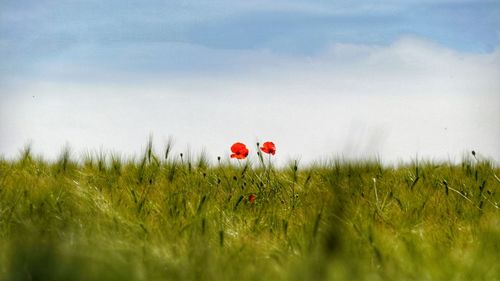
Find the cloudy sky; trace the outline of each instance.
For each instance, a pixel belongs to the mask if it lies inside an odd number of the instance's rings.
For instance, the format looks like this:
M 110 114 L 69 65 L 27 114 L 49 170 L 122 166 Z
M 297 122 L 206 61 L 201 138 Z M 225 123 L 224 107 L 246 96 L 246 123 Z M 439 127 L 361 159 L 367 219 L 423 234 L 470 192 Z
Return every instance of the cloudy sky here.
M 304 162 L 335 157 L 355 158 L 378 157 L 388 163 L 419 158 L 456 161 L 473 148 L 483 157 L 500 160 L 500 1 L 412 1 L 355 1 L 280 1 L 154 1 L 0 0 L 0 154 L 13 158 L 26 143 L 32 143 L 34 150 L 48 157 L 55 157 L 64 145 L 69 144 L 75 153 L 102 150 L 134 155 L 140 151 L 151 133 L 159 148 L 171 135 L 177 152 L 190 150 L 195 154 L 203 150 L 212 157 L 229 155 L 229 145 L 240 140 L 252 146 L 255 141 L 273 140 L 278 148 L 277 161 L 299 158 Z

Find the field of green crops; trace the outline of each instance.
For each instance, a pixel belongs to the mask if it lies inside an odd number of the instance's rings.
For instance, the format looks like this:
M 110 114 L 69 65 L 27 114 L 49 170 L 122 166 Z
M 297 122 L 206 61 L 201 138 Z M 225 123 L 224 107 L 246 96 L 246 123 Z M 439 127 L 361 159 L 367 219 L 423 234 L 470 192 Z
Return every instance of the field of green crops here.
M 48 161 L 34 156 L 27 147 L 16 160 L 0 159 L 0 280 L 343 280 L 500 280 L 500 169 L 488 161 L 478 160 L 471 155 L 458 164 L 417 161 L 394 168 L 374 161 L 333 161 L 304 167 L 292 161 L 288 166 L 277 168 L 268 162 L 228 159 L 209 161 L 204 156 L 192 157 L 173 155 L 167 151 L 154 152 L 150 145 L 142 157 L 131 160 L 111 154 L 90 154 L 83 157 L 64 151 L 57 161 Z

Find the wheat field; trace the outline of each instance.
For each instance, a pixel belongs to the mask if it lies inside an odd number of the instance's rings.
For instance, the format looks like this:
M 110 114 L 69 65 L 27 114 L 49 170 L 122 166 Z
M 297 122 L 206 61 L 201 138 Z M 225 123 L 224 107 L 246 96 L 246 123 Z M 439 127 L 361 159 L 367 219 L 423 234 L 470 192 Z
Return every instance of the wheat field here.
M 74 156 L 67 148 L 55 162 L 33 155 L 29 146 L 15 159 L 0 159 L 0 280 L 333 280 L 500 280 L 500 194 L 500 169 L 487 160 L 478 160 L 472 155 L 466 156 L 460 164 L 421 161 L 393 166 L 383 165 L 378 161 L 349 161 L 340 159 L 302 166 L 294 161 L 283 167 L 274 166 L 272 160 L 255 161 L 230 159 L 209 159 L 205 156 L 173 155 L 169 146 L 156 153 L 150 142 L 142 157 L 128 158 L 110 153 L 89 153 L 83 156 Z

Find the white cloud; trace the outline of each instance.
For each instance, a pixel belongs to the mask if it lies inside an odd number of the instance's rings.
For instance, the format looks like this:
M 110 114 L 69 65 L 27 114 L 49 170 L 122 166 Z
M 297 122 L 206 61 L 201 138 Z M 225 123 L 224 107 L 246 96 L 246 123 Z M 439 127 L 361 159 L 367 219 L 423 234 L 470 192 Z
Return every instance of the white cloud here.
M 159 143 L 170 135 L 175 136 L 178 151 L 184 150 L 188 144 L 195 152 L 205 147 L 211 156 L 227 155 L 229 145 L 236 140 L 250 144 L 257 140 L 274 140 L 278 147 L 277 158 L 300 157 L 306 162 L 338 155 L 349 157 L 372 157 L 378 155 L 385 161 L 412 160 L 417 154 L 422 157 L 440 160 L 460 160 L 464 152 L 473 149 L 500 162 L 500 127 L 496 124 L 500 117 L 500 50 L 487 54 L 477 55 L 457 52 L 418 38 L 406 37 L 388 46 L 334 44 L 320 55 L 300 58 L 283 57 L 257 52 L 251 54 L 257 63 L 252 63 L 238 56 L 250 54 L 234 52 L 223 57 L 239 63 L 245 71 L 228 74 L 168 78 L 155 76 L 145 82 L 133 83 L 129 81 L 72 83 L 57 81 L 25 81 L 2 92 L 0 107 L 0 136 L 0 152 L 12 157 L 28 139 L 32 139 L 35 149 L 53 157 L 67 141 L 77 150 L 106 148 L 127 153 L 137 153 L 152 131 Z

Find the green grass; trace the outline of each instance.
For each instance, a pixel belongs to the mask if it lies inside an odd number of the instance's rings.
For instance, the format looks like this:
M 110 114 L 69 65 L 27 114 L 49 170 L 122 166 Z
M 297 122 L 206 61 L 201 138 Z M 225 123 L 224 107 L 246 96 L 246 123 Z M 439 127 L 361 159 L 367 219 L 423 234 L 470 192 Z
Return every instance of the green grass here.
M 17 160 L 0 159 L 0 280 L 378 280 L 500 280 L 500 211 L 499 206 L 500 170 L 489 162 L 466 157 L 460 165 L 445 163 L 415 163 L 392 168 L 373 161 L 338 161 L 306 167 L 264 168 L 258 165 L 224 161 L 209 164 L 204 156 L 193 159 L 172 156 L 170 151 L 161 156 L 154 153 L 150 144 L 143 158 L 134 161 L 107 154 L 89 155 L 76 162 L 66 150 L 56 162 L 34 158 L 28 147 Z M 251 194 L 258 196 L 252 205 L 247 198 Z

